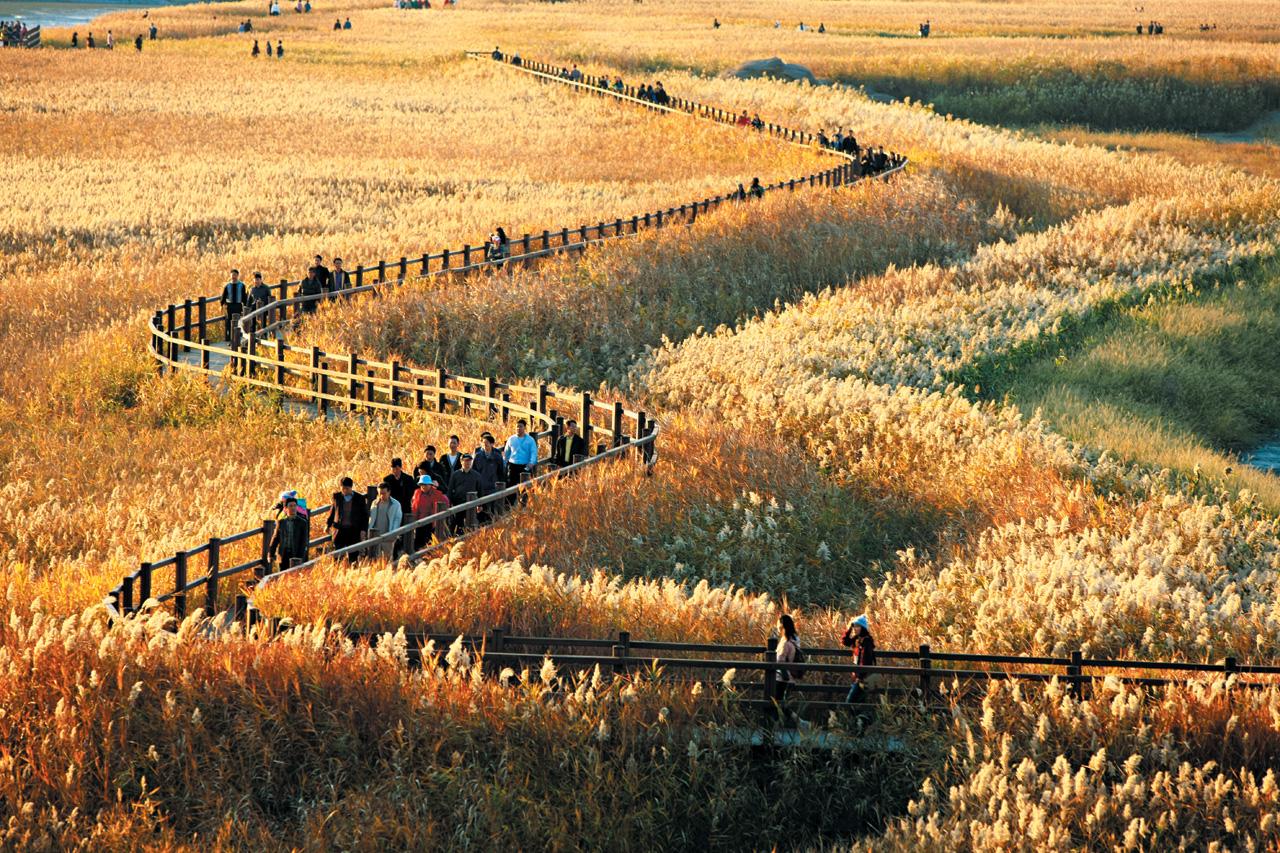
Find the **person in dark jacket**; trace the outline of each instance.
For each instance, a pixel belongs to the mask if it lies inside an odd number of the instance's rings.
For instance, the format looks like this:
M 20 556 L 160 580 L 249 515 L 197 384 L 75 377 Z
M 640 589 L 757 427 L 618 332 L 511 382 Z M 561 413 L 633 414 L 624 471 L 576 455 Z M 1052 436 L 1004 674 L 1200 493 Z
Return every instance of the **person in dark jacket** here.
M 334 268 L 331 274 L 331 287 L 334 292 L 345 290 L 353 286 L 353 283 L 348 272 L 344 269 L 342 259 L 336 256 L 333 260 Z
M 306 278 L 301 281 L 297 296 L 319 296 L 323 293 L 322 284 L 314 267 L 309 270 Z M 318 300 L 313 299 L 300 303 L 301 310 L 306 313 L 312 313 L 316 311 Z
M 585 442 L 582 436 L 578 434 L 578 426 L 576 421 L 571 419 L 566 422 L 564 434 L 555 443 L 552 455 L 552 463 L 558 467 L 565 467 L 574 463 L 580 457 L 585 457 L 587 453 Z
M 233 269 L 231 273 L 231 281 L 225 285 L 219 301 L 225 310 L 225 332 L 227 341 L 232 339 L 232 331 L 233 317 L 242 313 L 247 296 L 247 287 L 241 279 L 239 270 Z
M 326 525 L 326 530 L 332 531 L 334 549 L 340 549 L 362 541 L 369 524 L 368 506 L 365 496 L 355 492 L 353 488 L 353 480 L 349 477 L 345 477 L 341 481 L 339 491 L 333 494 L 329 516 Z M 348 555 L 347 559 L 349 563 L 352 557 Z
M 429 445 L 425 448 L 424 457 L 415 468 L 414 475 L 416 479 L 424 475 L 431 477 L 438 484 L 447 486 L 449 472 L 436 456 L 436 449 L 434 445 Z
M 758 177 L 754 177 L 747 193 L 754 199 L 758 199 L 763 198 L 764 192 L 763 188 Z
M 266 285 L 260 272 L 253 273 L 254 283 L 249 293 L 249 303 L 251 310 L 257 310 L 265 307 L 274 301 L 270 288 Z
M 289 497 L 284 500 L 285 517 L 277 522 L 274 535 L 269 548 L 269 558 L 273 563 L 278 555 L 282 569 L 290 567 L 294 559 L 304 563 L 308 558 L 308 550 L 310 535 L 309 519 L 298 514 L 298 503 L 296 498 Z
M 476 497 L 483 495 L 483 483 L 479 473 L 473 467 L 474 463 L 472 454 L 465 453 L 460 455 L 460 467 L 453 472 L 448 483 L 447 494 L 452 505 L 456 506 L 473 499 L 470 495 L 474 493 Z M 452 519 L 454 532 L 460 530 L 465 522 L 465 516 L 461 514 Z
M 445 469 L 446 475 L 444 482 L 447 485 L 453 474 L 461 468 L 461 462 L 462 452 L 460 448 L 460 438 L 456 435 L 451 435 L 449 439 L 449 450 L 440 460 Z M 450 496 L 452 500 L 452 494 Z
M 482 446 L 477 448 L 474 455 L 473 467 L 479 475 L 482 483 L 482 495 L 490 494 L 497 490 L 497 484 L 500 480 L 506 486 L 506 467 L 502 452 L 496 448 L 496 441 L 493 435 L 486 431 L 482 436 Z
M 416 480 L 403 470 L 403 463 L 401 458 L 397 457 L 391 460 L 391 473 L 384 478 L 383 482 L 387 484 L 391 495 L 400 505 L 403 513 L 407 516 L 411 510 L 412 497 L 418 486 Z
M 850 621 L 841 639 L 841 645 L 851 648 L 854 666 L 875 666 L 875 642 L 869 630 L 869 621 L 867 615 L 863 614 Z M 847 695 L 846 703 L 855 704 L 863 694 L 865 682 L 873 675 L 856 670 L 852 677 L 853 683 Z
M 314 270 L 319 281 L 322 289 L 325 293 L 330 293 L 333 288 L 333 279 L 331 271 L 325 266 L 321 255 L 316 255 L 314 259 L 315 262 L 311 269 Z

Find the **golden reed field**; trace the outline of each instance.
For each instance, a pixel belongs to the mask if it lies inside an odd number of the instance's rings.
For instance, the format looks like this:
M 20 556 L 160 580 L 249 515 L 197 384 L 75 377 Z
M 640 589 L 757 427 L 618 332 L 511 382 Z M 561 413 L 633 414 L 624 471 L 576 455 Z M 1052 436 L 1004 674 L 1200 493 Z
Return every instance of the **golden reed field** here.
M 1128 312 L 1155 311 L 1205 346 L 1257 338 L 1266 299 L 1247 318 L 1203 307 L 1270 291 L 1280 236 L 1280 156 L 1268 129 L 1280 104 L 1280 23 L 1268 4 L 943 3 L 497 2 L 418 10 L 317 1 L 313 13 L 268 17 L 263 2 L 116 11 L 75 32 L 115 33 L 116 50 L 69 50 L 72 29 L 46 30 L 43 50 L 0 52 L 0 497 L 0 554 L 7 612 L 0 626 L 0 841 L 12 849 L 1235 849 L 1280 848 L 1280 686 L 1245 688 L 1220 672 L 1181 686 L 1146 688 L 1112 678 L 1083 696 L 1062 686 L 990 681 L 976 700 L 949 684 L 943 717 L 885 691 L 872 721 L 837 713 L 808 723 L 822 745 L 764 755 L 742 741 L 759 723 L 731 701 L 751 678 L 693 684 L 646 672 L 569 674 L 552 661 L 494 680 L 461 644 L 439 650 L 448 667 L 409 668 L 402 629 L 570 637 L 759 644 L 784 612 L 795 614 L 805 646 L 833 647 L 851 617 L 866 611 L 880 648 L 1216 663 L 1274 664 L 1280 649 L 1280 491 L 1273 475 L 1240 466 L 1233 441 L 1205 441 L 1194 461 L 1091 421 L 1087 399 L 1070 420 L 1024 406 L 1018 379 L 1079 365 L 1080 347 Z M 525 270 L 411 282 L 382 296 L 328 304 L 291 333 L 291 342 L 471 374 L 546 381 L 654 412 L 662 424 L 657 467 L 597 464 L 422 565 L 327 563 L 262 588 L 254 604 L 299 626 L 278 638 L 215 631 L 201 612 L 178 622 L 162 606 L 111 624 L 101 597 L 138 564 L 259 524 L 285 487 L 322 503 L 344 473 L 365 484 L 456 431 L 470 448 L 488 422 L 443 415 L 322 421 L 283 412 L 270 396 L 157 371 L 146 351 L 146 318 L 168 303 L 218 291 L 230 268 L 297 279 L 316 252 L 356 264 L 480 242 L 497 224 L 514 234 L 590 224 L 830 166 L 817 150 L 578 94 L 462 54 L 494 47 L 615 76 L 809 131 L 841 127 L 912 160 L 905 175 L 831 192 L 783 194 Z M 1134 346 L 1087 364 L 1098 386 L 1154 386 L 1163 397 L 1246 411 L 1250 434 L 1280 433 L 1272 394 L 1224 381 L 1179 389 Z M 777 55 L 839 86 L 735 78 L 739 62 Z M 387 633 L 376 648 L 350 641 L 332 626 Z M 254 38 L 285 44 L 285 58 L 250 57 Z M 136 54 L 130 39 L 153 20 L 161 37 Z M 1133 33 L 1155 15 L 1165 35 Z M 1267 367 L 1268 353 L 1233 354 Z

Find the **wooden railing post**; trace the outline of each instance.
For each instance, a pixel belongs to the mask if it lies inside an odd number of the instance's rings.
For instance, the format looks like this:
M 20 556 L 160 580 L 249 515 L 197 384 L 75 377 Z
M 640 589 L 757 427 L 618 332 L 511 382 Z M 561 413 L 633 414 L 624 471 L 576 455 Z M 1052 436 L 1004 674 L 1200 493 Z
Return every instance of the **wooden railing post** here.
M 496 378 L 492 376 L 487 376 L 485 382 L 485 395 L 489 401 L 487 405 L 487 417 L 492 418 L 497 411 L 497 406 L 494 401 L 497 395 L 496 388 Z
M 178 619 L 185 618 L 186 614 L 187 595 L 185 589 L 187 582 L 188 552 L 178 551 L 175 556 L 175 580 L 174 613 Z
M 444 368 L 437 368 L 437 412 L 444 413 L 446 405 L 446 396 L 445 389 L 447 381 L 447 374 Z
M 928 705 L 932 694 L 931 675 L 931 669 L 932 665 L 930 648 L 929 644 L 920 644 L 919 649 L 920 687 L 923 705 Z
M 543 415 L 547 414 L 547 410 L 549 391 L 548 385 L 544 382 L 540 382 L 538 386 L 538 396 L 536 410 Z
M 277 338 L 275 342 L 275 351 L 274 358 L 278 362 L 275 369 L 275 384 L 282 387 L 285 383 L 285 369 L 284 364 L 286 356 L 285 343 L 282 338 Z
M 206 586 L 206 616 L 212 616 L 216 611 L 218 592 L 218 573 L 220 569 L 220 554 L 221 538 L 214 537 L 209 540 L 208 547 L 208 554 Z
M 613 435 L 612 446 L 617 447 L 621 445 L 624 433 L 624 409 L 621 402 L 615 402 L 613 408 L 611 423 L 611 430 Z
M 475 529 L 478 525 L 478 513 L 476 507 L 472 507 L 466 510 L 465 517 L 465 525 L 467 529 Z M 469 502 L 477 500 L 479 496 L 477 492 L 472 491 L 465 494 L 465 501 Z
M 384 283 L 386 280 L 386 264 L 385 260 L 380 260 L 378 266 L 378 283 Z
M 615 677 L 626 674 L 628 670 L 628 664 L 630 641 L 630 635 L 628 631 L 618 631 L 618 642 L 612 647 L 612 651 L 614 659 L 613 665 L 613 673 Z
M 764 671 L 763 686 L 763 697 L 766 702 L 772 702 L 776 691 L 777 675 L 777 669 L 773 666 L 767 666 Z M 778 638 L 774 637 L 769 637 L 766 642 L 766 648 L 762 656 L 763 661 L 767 664 L 772 664 L 776 662 L 776 650 Z
M 358 358 L 357 354 L 349 351 L 347 360 L 348 366 L 347 394 L 349 402 L 349 410 L 354 411 L 357 409 L 358 391 L 359 382 L 357 376 Z
M 321 364 L 319 347 L 312 345 L 309 356 L 310 380 L 310 384 L 313 394 L 320 392 L 321 388 L 319 373 Z
M 1082 669 L 1081 662 L 1083 653 L 1079 650 L 1075 650 L 1070 653 L 1069 658 L 1070 662 L 1066 668 L 1069 694 L 1079 701 L 1082 695 L 1081 684 Z
M 397 386 L 401 367 L 398 359 L 392 359 L 389 364 L 389 400 L 393 407 L 398 405 L 401 394 L 400 390 Z
M 152 596 L 152 564 L 144 561 L 141 565 L 138 577 L 139 581 L 138 594 L 138 607 L 141 608 Z
M 192 300 L 188 298 L 184 300 L 183 307 L 183 339 L 189 342 L 193 340 L 192 331 Z M 189 347 L 183 345 L 182 349 L 184 353 L 190 351 Z
M 469 244 L 464 244 L 463 251 L 463 268 L 471 266 L 471 253 L 472 249 Z
M 275 533 L 277 522 L 273 519 L 264 519 L 262 527 L 262 533 L 260 555 L 260 566 L 255 569 L 255 573 L 258 578 L 264 577 L 267 573 L 267 569 L 270 562 L 270 545 Z
M 206 338 L 202 336 L 199 341 L 201 347 L 200 352 L 200 367 L 204 370 L 209 370 L 210 366 L 210 354 L 207 348 L 208 342 Z
M 592 400 L 590 393 L 585 391 L 581 393 L 580 412 L 580 434 L 584 441 L 584 446 L 590 447 L 591 432 Z
M 128 615 L 134 608 L 133 595 L 134 577 L 131 575 L 122 578 L 121 591 L 121 598 L 122 604 L 121 611 L 122 615 Z
M 198 330 L 197 339 L 204 340 L 207 336 L 207 332 L 206 328 L 207 322 L 207 297 L 202 297 L 198 300 L 197 309 L 197 314 Z
M 399 264 L 399 268 L 398 281 L 403 282 L 407 277 L 407 266 L 408 264 L 406 256 L 401 256 Z
M 529 233 L 524 233 L 522 240 L 522 254 L 526 255 L 530 253 L 530 243 L 531 237 Z

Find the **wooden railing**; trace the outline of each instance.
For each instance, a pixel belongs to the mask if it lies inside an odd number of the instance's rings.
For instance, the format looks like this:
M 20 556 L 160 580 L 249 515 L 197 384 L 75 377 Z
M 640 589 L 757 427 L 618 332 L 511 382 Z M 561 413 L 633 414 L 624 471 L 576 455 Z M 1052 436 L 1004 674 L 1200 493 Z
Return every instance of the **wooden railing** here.
M 849 649 L 827 647 L 805 648 L 805 664 L 779 664 L 776 659 L 777 637 L 760 644 L 691 643 L 634 639 L 627 630 L 609 638 L 519 636 L 494 628 L 481 636 L 461 636 L 464 647 L 494 675 L 503 667 L 529 667 L 529 678 L 537 678 L 538 665 L 549 656 L 561 672 L 585 672 L 597 668 L 616 676 L 642 673 L 649 677 L 661 669 L 669 678 L 718 683 L 733 669 L 733 687 L 740 701 L 771 708 L 780 667 L 805 677 L 790 681 L 791 702 L 815 713 L 850 707 L 844 700 L 854 673 L 866 679 L 864 704 L 876 704 L 881 697 L 916 702 L 932 710 L 949 710 L 949 702 L 980 698 L 989 681 L 1010 681 L 1044 685 L 1056 680 L 1076 699 L 1089 698 L 1097 681 L 1110 678 L 1127 685 L 1150 689 L 1187 684 L 1197 680 L 1236 677 L 1231 686 L 1243 689 L 1280 689 L 1280 666 L 1239 665 L 1232 656 L 1219 663 L 1170 662 L 1085 657 L 1079 650 L 1064 656 L 1024 656 L 939 652 L 924 644 L 913 650 L 876 650 L 877 665 L 859 667 L 849 663 Z M 405 632 L 409 665 L 445 665 L 439 656 L 460 637 L 452 633 Z M 266 619 L 249 604 L 240 612 L 244 629 L 270 637 L 288 629 L 280 618 Z M 343 631 L 348 640 L 376 645 L 388 632 Z M 435 644 L 434 657 L 424 652 L 428 642 Z
M 329 293 L 299 294 L 303 282 L 284 279 L 272 286 L 272 302 L 240 317 L 228 317 L 219 296 L 202 296 L 156 311 L 149 322 L 149 350 L 161 368 L 220 376 L 227 369 L 240 383 L 280 392 L 315 404 L 321 416 L 336 407 L 348 411 L 395 413 L 423 411 L 500 419 L 526 418 L 535 437 L 553 442 L 561 435 L 565 416 L 578 420 L 590 456 L 563 470 L 542 472 L 381 536 L 331 553 L 327 557 L 359 554 L 402 537 L 407 544 L 423 526 L 439 532 L 447 525 L 474 530 L 481 509 L 493 515 L 516 495 L 585 466 L 633 454 L 646 466 L 654 465 L 659 424 L 645 412 L 628 410 L 619 402 L 601 403 L 588 392 L 560 392 L 543 383 L 523 385 L 502 382 L 493 377 L 472 377 L 365 358 L 356 353 L 334 353 L 290 345 L 277 334 L 320 301 L 371 293 L 415 278 L 464 275 L 535 263 L 553 255 L 586 251 L 590 246 L 677 224 L 686 225 L 726 203 L 749 203 L 736 191 L 627 217 L 522 235 L 513 241 L 510 256 L 487 258 L 482 247 L 470 245 L 356 267 L 348 273 L 351 286 Z M 228 597 L 220 582 L 250 572 L 260 584 L 316 561 L 272 573 L 268 552 L 276 521 L 266 519 L 261 526 L 182 551 L 161 561 L 143 563 L 110 592 L 105 603 L 116 616 L 136 611 L 150 598 L 172 604 L 175 614 L 186 614 L 188 594 L 203 592 L 206 609 L 213 610 Z M 501 57 L 507 66 L 550 82 L 662 112 L 683 113 L 722 124 L 734 124 L 730 111 L 677 97 L 665 106 L 635 97 L 633 89 L 618 91 L 557 76 L 551 66 Z M 841 161 L 830 169 L 761 186 L 761 193 L 842 187 L 866 177 L 888 178 L 906 167 L 906 159 L 894 156 L 882 171 L 864 177 L 855 157 L 833 149 L 816 149 Z M 757 131 L 791 144 L 812 145 L 814 136 L 769 123 Z M 190 567 L 203 556 L 206 574 L 191 580 Z M 418 550 L 404 543 L 404 552 L 417 559 L 440 545 Z M 238 562 L 223 569 L 231 546 Z M 312 546 L 325 545 L 330 536 L 313 539 Z M 329 507 L 315 507 L 313 517 Z M 153 595 L 162 584 L 167 591 Z

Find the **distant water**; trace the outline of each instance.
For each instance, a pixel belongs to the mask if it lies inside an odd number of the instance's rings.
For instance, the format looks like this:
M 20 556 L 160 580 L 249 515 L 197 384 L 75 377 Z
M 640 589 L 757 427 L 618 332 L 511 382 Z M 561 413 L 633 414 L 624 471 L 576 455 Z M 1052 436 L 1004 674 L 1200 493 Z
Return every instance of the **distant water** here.
M 1243 461 L 1252 466 L 1274 474 L 1280 475 L 1280 438 L 1271 443 L 1262 446 L 1248 454 L 1243 456 Z
M 148 0 L 142 3 L 131 0 L 100 0 L 96 2 L 78 2 L 71 0 L 0 0 L 0 20 L 19 20 L 31 25 L 39 25 L 43 27 L 57 27 L 83 25 L 101 14 L 131 9 L 142 9 L 173 5 L 162 0 Z

